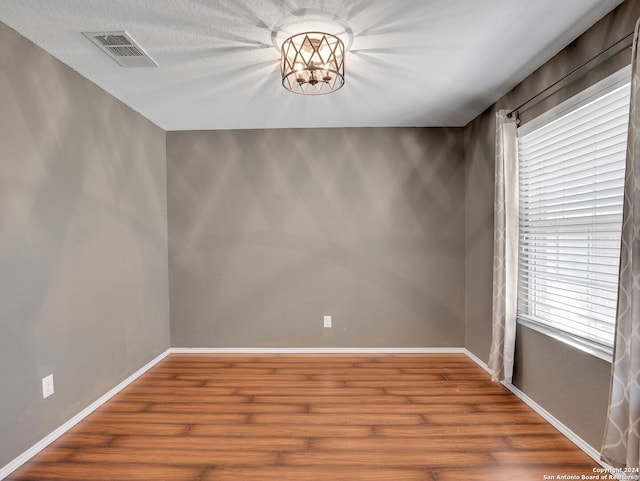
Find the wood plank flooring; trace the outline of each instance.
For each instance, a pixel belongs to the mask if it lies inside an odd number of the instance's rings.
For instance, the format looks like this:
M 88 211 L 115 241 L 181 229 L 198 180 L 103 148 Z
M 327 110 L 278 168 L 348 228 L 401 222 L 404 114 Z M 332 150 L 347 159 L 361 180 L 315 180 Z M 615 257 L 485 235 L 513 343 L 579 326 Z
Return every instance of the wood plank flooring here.
M 345 480 L 390 481 L 458 481 L 543 480 L 545 475 L 592 475 L 597 464 L 500 384 L 491 382 L 488 375 L 464 355 L 445 354 L 423 355 L 183 355 L 173 353 L 6 479 L 12 481 L 78 480 L 229 481 Z

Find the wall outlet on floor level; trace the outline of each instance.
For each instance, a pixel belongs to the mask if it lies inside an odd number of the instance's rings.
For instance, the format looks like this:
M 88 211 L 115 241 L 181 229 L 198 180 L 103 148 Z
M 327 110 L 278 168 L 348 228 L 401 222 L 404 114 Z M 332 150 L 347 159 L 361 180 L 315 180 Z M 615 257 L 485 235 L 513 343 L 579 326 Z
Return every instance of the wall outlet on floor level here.
M 54 393 L 54 387 L 53 374 L 50 374 L 42 379 L 42 391 L 43 399 L 46 398 Z
M 332 317 L 329 315 L 325 315 L 324 318 L 324 327 L 327 328 L 331 328 L 332 326 Z

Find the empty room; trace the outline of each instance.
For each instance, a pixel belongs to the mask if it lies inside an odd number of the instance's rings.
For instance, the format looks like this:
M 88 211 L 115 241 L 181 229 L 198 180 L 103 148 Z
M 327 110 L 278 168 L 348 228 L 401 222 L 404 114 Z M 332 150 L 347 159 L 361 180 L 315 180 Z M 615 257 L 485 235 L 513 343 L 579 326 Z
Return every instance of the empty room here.
M 185 481 L 273 480 L 465 481 L 589 479 L 640 480 L 640 231 L 639 2 L 635 0 L 245 0 L 47 0 L 1 0 L 0 13 L 0 481 L 150 480 Z

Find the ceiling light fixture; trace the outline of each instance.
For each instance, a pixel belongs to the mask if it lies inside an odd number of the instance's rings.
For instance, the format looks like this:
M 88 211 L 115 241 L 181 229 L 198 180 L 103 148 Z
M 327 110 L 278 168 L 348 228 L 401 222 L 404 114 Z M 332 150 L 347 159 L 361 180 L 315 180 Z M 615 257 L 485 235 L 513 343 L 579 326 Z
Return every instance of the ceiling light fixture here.
M 281 63 L 282 85 L 291 92 L 308 95 L 316 95 L 329 93 L 340 89 L 344 84 L 344 45 L 341 39 L 331 34 L 319 32 L 305 32 L 290 37 L 283 42 L 281 49 Z

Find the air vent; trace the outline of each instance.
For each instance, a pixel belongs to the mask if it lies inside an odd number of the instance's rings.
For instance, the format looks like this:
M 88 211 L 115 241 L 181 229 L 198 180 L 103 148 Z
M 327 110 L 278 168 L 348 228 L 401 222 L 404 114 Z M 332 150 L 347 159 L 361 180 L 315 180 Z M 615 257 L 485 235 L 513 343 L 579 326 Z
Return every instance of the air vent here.
M 134 41 L 130 35 L 123 31 L 116 31 L 112 32 L 83 32 L 84 35 L 111 58 L 123 67 L 155 67 L 159 65 Z

